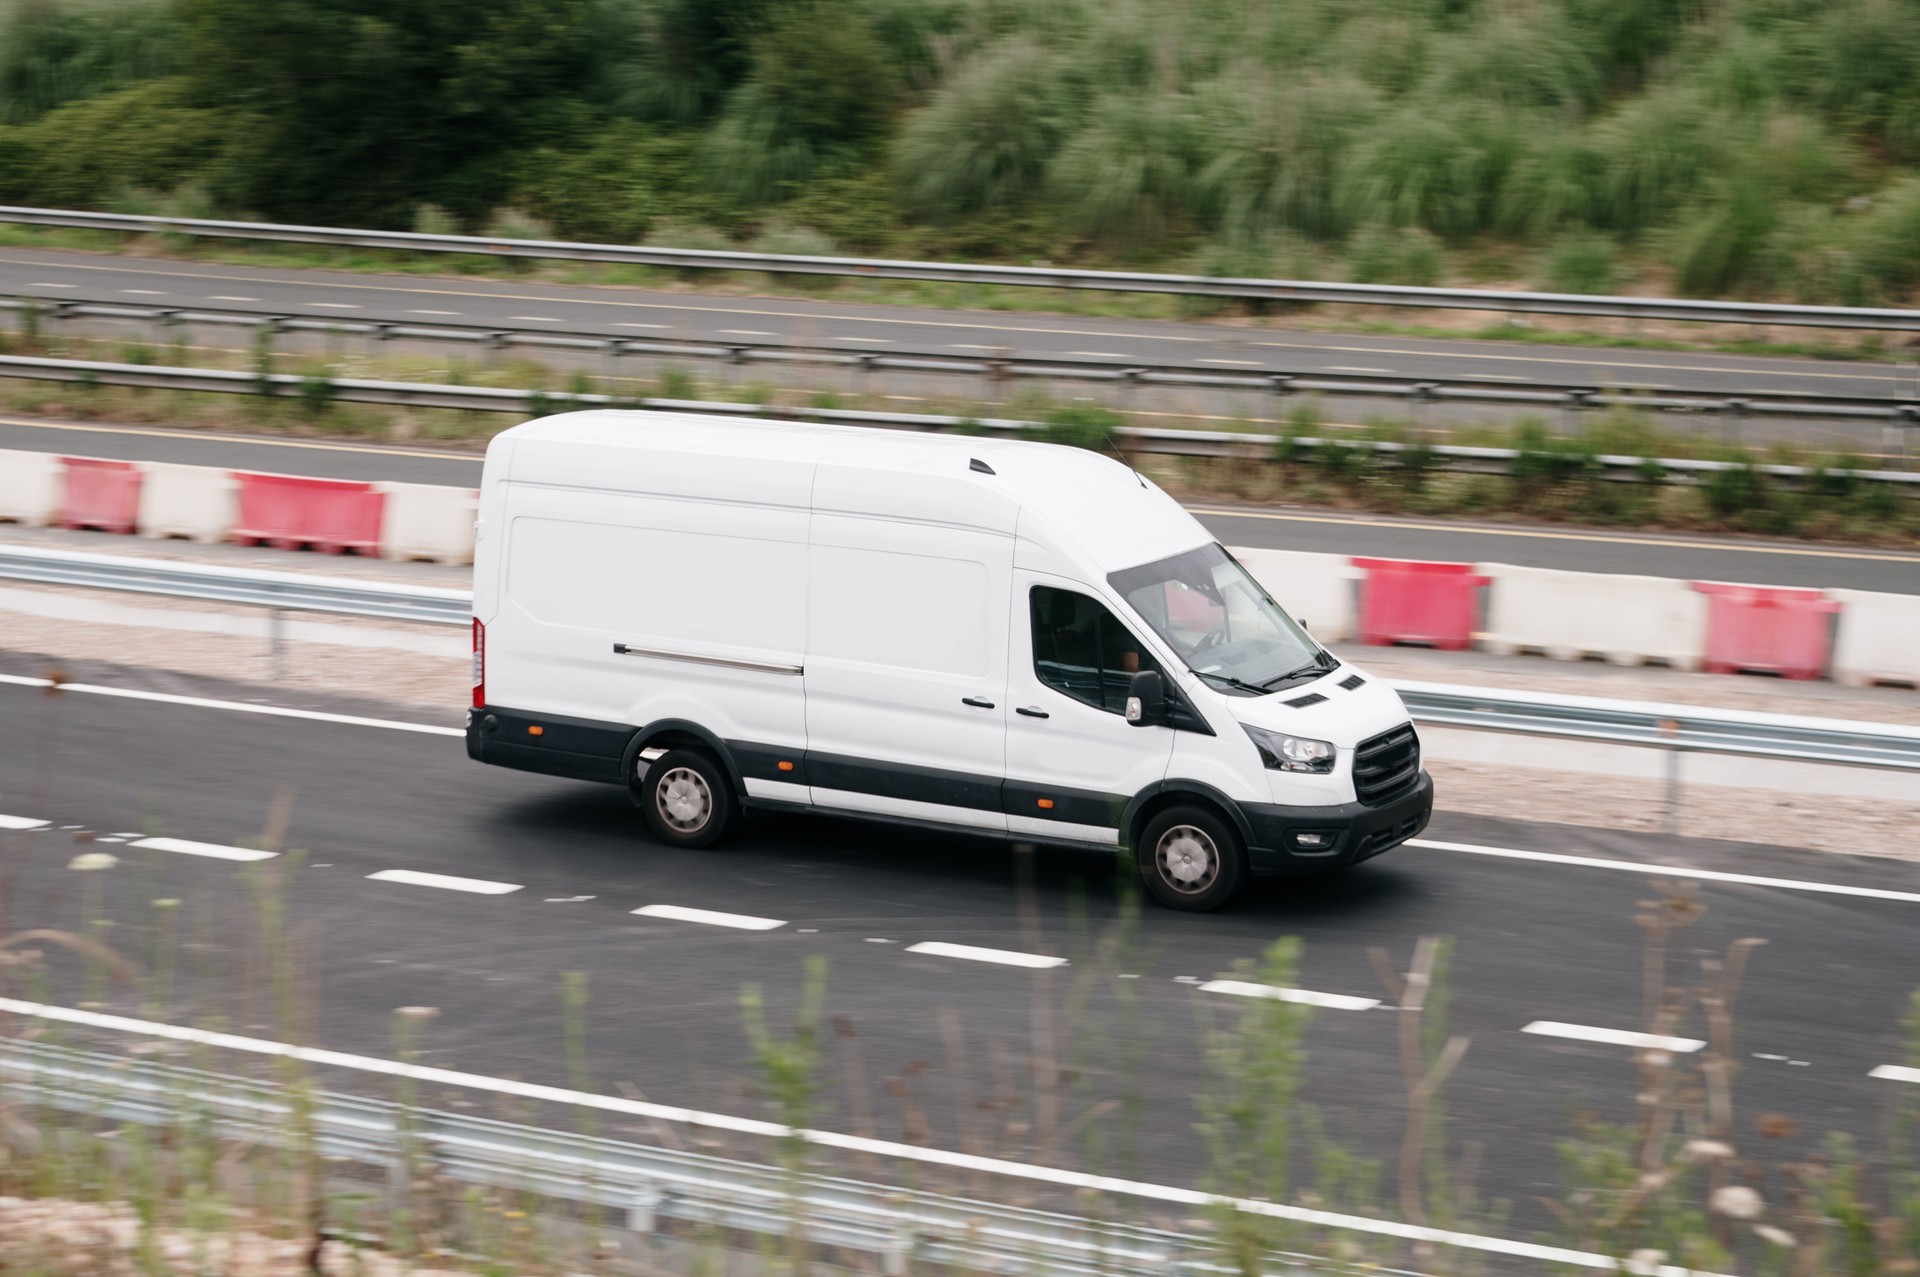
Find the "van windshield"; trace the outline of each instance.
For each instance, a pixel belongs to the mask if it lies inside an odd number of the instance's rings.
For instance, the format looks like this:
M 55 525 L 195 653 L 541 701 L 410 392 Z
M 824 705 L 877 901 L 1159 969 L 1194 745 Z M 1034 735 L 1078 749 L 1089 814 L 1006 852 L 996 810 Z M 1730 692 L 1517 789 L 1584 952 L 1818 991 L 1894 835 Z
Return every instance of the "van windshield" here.
M 1272 600 L 1256 580 L 1217 543 L 1109 575 L 1110 584 L 1195 673 L 1228 694 L 1263 695 L 1319 677 L 1339 664 Z

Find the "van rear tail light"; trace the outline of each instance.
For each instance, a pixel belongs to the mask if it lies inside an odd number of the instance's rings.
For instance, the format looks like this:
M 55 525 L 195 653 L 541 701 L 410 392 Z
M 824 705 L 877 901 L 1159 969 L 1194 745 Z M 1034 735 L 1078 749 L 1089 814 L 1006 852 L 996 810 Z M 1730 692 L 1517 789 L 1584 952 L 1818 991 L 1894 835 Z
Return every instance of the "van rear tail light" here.
M 475 617 L 472 622 L 472 704 L 474 708 L 484 708 L 486 703 L 485 686 L 485 626 Z

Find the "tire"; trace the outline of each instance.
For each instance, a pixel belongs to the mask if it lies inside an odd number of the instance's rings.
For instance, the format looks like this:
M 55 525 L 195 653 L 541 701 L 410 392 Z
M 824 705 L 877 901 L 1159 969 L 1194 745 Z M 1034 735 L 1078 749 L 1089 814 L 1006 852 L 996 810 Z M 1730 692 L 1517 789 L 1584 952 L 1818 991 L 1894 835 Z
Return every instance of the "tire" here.
M 724 836 L 733 822 L 736 806 L 730 784 L 722 768 L 707 753 L 685 748 L 671 750 L 648 766 L 644 781 L 639 785 L 640 804 L 653 837 L 667 845 L 692 849 L 710 846 Z
M 1182 911 L 1203 912 L 1218 909 L 1237 893 L 1246 875 L 1245 854 L 1240 839 L 1228 823 L 1207 807 L 1184 805 L 1165 809 L 1153 817 L 1143 829 L 1136 852 L 1138 868 L 1148 892 L 1163 906 Z

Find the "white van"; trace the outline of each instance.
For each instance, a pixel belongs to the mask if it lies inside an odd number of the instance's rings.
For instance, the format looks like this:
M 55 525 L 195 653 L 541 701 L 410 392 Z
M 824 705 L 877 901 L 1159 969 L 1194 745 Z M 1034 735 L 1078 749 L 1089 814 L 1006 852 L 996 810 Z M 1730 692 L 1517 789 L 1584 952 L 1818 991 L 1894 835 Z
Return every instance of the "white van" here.
M 474 678 L 467 751 L 482 762 L 628 786 L 660 841 L 695 848 L 720 839 L 743 808 L 841 814 L 1029 841 L 1132 849 L 1149 892 L 1172 908 L 1206 910 L 1226 902 L 1248 875 L 1312 872 L 1364 861 L 1419 833 L 1429 819 L 1433 791 L 1408 714 L 1395 692 L 1322 650 L 1191 515 L 1126 465 L 1085 450 L 1025 442 L 636 411 L 587 411 L 534 420 L 498 435 L 486 453 L 474 577 Z

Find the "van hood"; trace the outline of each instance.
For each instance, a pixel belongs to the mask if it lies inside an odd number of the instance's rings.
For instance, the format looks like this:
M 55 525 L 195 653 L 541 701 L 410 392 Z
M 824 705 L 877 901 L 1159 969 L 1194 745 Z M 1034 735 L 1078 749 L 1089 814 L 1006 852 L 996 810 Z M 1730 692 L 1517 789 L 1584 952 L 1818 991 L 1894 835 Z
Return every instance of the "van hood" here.
M 1246 725 L 1329 742 L 1343 751 L 1411 719 L 1397 691 L 1378 679 L 1345 662 L 1319 679 L 1262 697 L 1221 697 L 1236 720 Z M 1301 706 L 1287 704 L 1314 695 L 1326 698 Z M 1357 676 L 1365 682 L 1349 690 L 1340 684 Z

